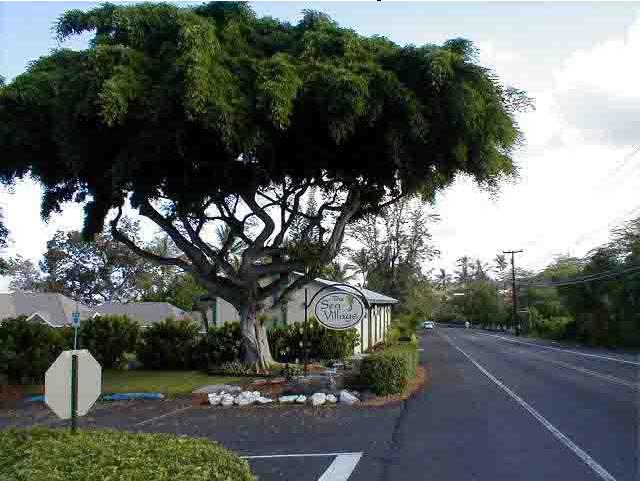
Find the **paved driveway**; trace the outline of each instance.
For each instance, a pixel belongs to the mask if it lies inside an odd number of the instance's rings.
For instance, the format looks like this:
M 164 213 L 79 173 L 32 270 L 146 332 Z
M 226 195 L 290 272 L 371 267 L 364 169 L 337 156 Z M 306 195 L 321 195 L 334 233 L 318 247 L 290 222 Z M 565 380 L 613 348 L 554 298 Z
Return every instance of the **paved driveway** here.
M 429 378 L 426 389 L 408 401 L 386 408 L 270 408 L 253 407 L 238 409 L 191 407 L 185 400 L 118 403 L 108 408 L 96 410 L 82 420 L 81 427 L 107 427 L 140 431 L 173 433 L 210 438 L 247 457 L 260 480 L 357 481 L 415 479 L 454 480 L 616 480 L 639 480 L 639 359 L 602 351 L 577 350 L 474 330 L 437 328 L 422 335 L 422 362 L 428 366 Z

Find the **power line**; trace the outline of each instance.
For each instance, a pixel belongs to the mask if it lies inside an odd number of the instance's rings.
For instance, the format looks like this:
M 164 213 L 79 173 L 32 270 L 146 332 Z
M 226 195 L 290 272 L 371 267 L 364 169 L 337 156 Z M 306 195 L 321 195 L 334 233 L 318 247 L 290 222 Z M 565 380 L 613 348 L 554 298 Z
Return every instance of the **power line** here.
M 558 287 L 572 285 L 608 279 L 619 277 L 619 276 L 640 271 L 640 267 L 631 267 L 627 269 L 606 271 L 580 277 L 564 279 L 559 281 L 541 282 L 530 282 L 520 283 L 520 286 L 527 287 Z

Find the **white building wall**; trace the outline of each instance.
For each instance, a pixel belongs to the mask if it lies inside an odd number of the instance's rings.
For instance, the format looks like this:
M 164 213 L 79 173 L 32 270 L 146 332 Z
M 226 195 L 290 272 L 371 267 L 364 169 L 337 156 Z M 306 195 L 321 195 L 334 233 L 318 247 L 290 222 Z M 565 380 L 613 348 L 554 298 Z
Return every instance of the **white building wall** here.
M 363 320 L 355 326 L 360 336 L 360 344 L 354 352 L 364 352 L 376 344 L 383 341 L 391 320 L 391 305 L 372 305 L 369 311 Z M 300 289 L 291 295 L 290 300 L 287 305 L 285 316 L 280 306 L 268 311 L 269 315 L 273 320 L 275 325 L 285 325 L 283 317 L 286 317 L 287 324 L 304 322 L 304 311 L 305 289 Z M 240 322 L 240 317 L 236 309 L 230 303 L 218 297 L 216 301 L 215 320 L 210 310 L 209 317 L 212 324 L 219 327 L 228 322 Z M 306 286 L 309 300 L 325 285 L 318 283 L 311 283 Z M 314 316 L 315 301 L 308 310 L 308 318 Z

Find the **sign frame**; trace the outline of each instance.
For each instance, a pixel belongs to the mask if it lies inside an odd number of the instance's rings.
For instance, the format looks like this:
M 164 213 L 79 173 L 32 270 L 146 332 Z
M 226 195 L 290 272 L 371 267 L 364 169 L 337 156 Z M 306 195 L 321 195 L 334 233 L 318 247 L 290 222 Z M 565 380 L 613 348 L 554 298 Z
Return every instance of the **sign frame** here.
M 326 293 L 317 300 L 314 310 L 314 313 L 318 322 L 326 328 L 332 330 L 340 331 L 347 330 L 353 328 L 364 319 L 367 314 L 365 305 L 360 297 L 351 292 L 343 291 L 337 291 L 331 291 Z M 326 324 L 321 318 L 318 314 L 319 304 L 322 300 L 333 295 L 341 295 L 350 296 L 361 305 L 362 315 L 357 320 L 353 321 L 350 325 L 343 327 L 337 327 Z
M 346 330 L 352 328 L 358 324 L 358 322 L 362 322 L 365 317 L 369 315 L 370 305 L 369 301 L 360 289 L 352 285 L 344 283 L 336 283 L 326 285 L 319 290 L 308 300 L 308 291 L 305 287 L 304 313 L 305 333 L 305 351 L 304 372 L 306 377 L 308 373 L 309 348 L 308 343 L 308 309 L 313 303 L 316 298 L 323 292 L 332 289 L 336 293 L 347 293 L 357 298 L 361 301 L 363 308 L 363 315 L 360 320 L 348 328 L 338 329 L 327 326 L 321 322 L 322 325 L 327 328 L 333 330 Z M 345 291 L 346 288 L 350 290 Z

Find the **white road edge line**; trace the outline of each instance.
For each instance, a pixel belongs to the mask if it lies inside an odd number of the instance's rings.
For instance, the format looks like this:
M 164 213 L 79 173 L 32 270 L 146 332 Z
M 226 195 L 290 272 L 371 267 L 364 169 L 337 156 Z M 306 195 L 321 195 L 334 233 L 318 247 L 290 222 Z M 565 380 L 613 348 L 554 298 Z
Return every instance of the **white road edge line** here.
M 603 359 L 640 366 L 641 364 L 637 362 L 606 356 L 594 354 L 587 353 L 565 349 L 557 348 L 534 343 L 527 342 L 511 339 L 496 335 L 478 332 L 481 335 L 495 337 L 504 341 L 539 347 L 546 349 L 554 350 L 563 352 L 567 352 L 572 354 L 598 358 Z
M 187 406 L 183 407 L 162 415 L 157 416 L 140 422 L 135 424 L 134 423 L 134 427 L 141 426 L 145 424 L 150 423 L 163 418 L 177 414 L 181 412 L 193 408 L 192 404 Z
M 484 374 L 508 394 L 524 408 L 547 429 L 560 441 L 593 470 L 597 474 L 603 479 L 607 481 L 617 481 L 607 470 L 597 463 L 594 459 L 548 421 L 537 411 L 525 401 L 496 378 L 465 352 L 450 340 L 448 336 L 443 335 L 444 338 L 470 361 Z

